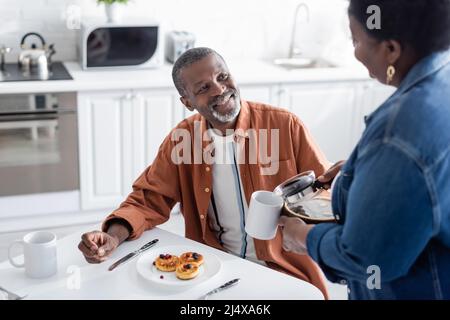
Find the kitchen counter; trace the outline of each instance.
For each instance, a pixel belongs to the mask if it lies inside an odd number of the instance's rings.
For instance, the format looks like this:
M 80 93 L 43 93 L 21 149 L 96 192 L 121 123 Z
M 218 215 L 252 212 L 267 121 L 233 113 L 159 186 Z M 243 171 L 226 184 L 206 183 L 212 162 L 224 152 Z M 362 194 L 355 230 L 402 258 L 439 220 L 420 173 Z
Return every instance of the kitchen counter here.
M 166 64 L 158 69 L 130 70 L 121 69 L 115 70 L 82 70 L 78 62 L 64 62 L 66 67 L 72 76 L 74 80 L 5 82 L 0 82 L 0 94 L 14 93 L 39 92 L 88 91 L 95 90 L 139 89 L 152 88 L 174 88 L 171 76 L 172 64 Z M 317 68 L 288 70 L 260 60 L 242 60 L 236 61 L 230 60 L 228 64 L 238 84 L 243 85 L 253 85 L 264 84 L 313 82 L 336 81 L 360 81 L 369 80 L 368 73 L 363 67 L 341 68 Z

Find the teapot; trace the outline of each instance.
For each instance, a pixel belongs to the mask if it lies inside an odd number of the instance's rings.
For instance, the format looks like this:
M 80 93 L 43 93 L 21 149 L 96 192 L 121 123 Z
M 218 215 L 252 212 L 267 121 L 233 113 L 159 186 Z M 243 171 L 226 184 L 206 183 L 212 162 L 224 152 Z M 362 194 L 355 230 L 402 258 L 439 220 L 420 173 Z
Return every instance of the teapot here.
M 34 32 L 30 32 L 23 36 L 20 44 L 22 50 L 19 55 L 18 63 L 22 70 L 28 72 L 36 72 L 40 74 L 48 74 L 48 69 L 51 62 L 51 56 L 56 52 L 52 43 L 48 48 L 44 39 L 40 34 Z M 25 44 L 25 40 L 30 36 L 35 36 L 39 38 L 41 42 L 41 46 L 38 48 L 34 42 L 29 48 Z

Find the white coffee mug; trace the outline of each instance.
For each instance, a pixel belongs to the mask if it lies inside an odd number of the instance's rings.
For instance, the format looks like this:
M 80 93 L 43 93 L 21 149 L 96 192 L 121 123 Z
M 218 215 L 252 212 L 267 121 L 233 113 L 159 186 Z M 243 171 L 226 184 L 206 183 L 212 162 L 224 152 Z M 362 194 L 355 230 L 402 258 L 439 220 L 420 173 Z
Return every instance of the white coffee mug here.
M 44 231 L 37 231 L 26 234 L 22 240 L 13 242 L 9 247 L 8 256 L 10 263 L 17 268 L 25 268 L 26 275 L 32 278 L 47 278 L 57 273 L 57 256 L 56 235 L 50 232 Z M 15 261 L 12 256 L 12 248 L 19 245 L 23 246 L 24 258 L 24 262 L 20 264 Z
M 262 240 L 269 240 L 274 238 L 278 227 L 278 223 L 282 208 L 284 204 L 284 201 L 282 197 L 269 191 L 257 191 L 252 194 L 245 228 L 246 231 L 251 237 Z

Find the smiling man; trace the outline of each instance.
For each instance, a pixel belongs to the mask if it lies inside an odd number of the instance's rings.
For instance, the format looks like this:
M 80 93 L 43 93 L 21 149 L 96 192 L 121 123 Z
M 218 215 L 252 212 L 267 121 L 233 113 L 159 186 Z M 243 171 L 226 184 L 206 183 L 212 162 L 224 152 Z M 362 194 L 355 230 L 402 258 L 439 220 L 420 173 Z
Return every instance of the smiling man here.
M 177 125 L 162 143 L 154 162 L 138 178 L 133 185 L 133 191 L 118 208 L 107 217 L 102 226 L 102 231 L 93 231 L 83 235 L 79 247 L 88 262 L 97 263 L 106 260 L 121 242 L 138 238 L 143 232 L 167 221 L 174 205 L 179 201 L 185 220 L 186 237 L 252 261 L 292 275 L 316 285 L 328 297 L 322 272 L 308 256 L 283 251 L 281 231 L 271 241 L 252 239 L 245 231 L 245 221 L 251 194 L 258 190 L 273 190 L 278 184 L 303 171 L 314 170 L 318 177 L 330 166 L 307 130 L 297 117 L 288 111 L 263 104 L 241 100 L 239 90 L 223 58 L 210 48 L 194 48 L 184 53 L 174 64 L 172 76 L 182 102 L 189 110 L 198 112 Z M 265 161 L 265 151 L 271 151 L 270 164 Z M 277 170 L 266 171 L 268 164 Z

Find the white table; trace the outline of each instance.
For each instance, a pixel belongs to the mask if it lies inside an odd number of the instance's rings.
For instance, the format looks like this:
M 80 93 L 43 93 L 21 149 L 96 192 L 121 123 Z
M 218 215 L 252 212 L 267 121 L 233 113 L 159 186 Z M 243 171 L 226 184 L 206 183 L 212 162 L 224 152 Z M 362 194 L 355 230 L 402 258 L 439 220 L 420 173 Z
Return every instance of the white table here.
M 26 277 L 23 269 L 14 268 L 7 261 L 0 264 L 0 286 L 22 295 L 28 294 L 27 299 L 149 299 L 182 300 L 196 299 L 203 294 L 232 279 L 237 278 L 242 279 L 238 285 L 211 296 L 210 300 L 216 299 L 225 300 L 236 300 L 253 299 L 258 300 L 323 299 L 321 292 L 314 286 L 306 282 L 252 262 L 245 260 L 196 242 L 157 228 L 144 233 L 142 237 L 134 241 L 128 241 L 119 246 L 110 259 L 102 264 L 88 264 L 77 247 L 82 233 L 96 229 L 96 225 L 72 234 L 58 241 L 58 274 L 46 279 L 33 279 Z M 137 258 L 111 271 L 106 270 L 112 262 L 155 238 L 159 238 L 159 242 L 153 249 L 169 245 L 186 245 L 198 247 L 199 252 L 208 252 L 216 255 L 222 261 L 222 267 L 219 273 L 214 277 L 193 287 L 178 289 L 160 287 L 142 278 L 136 271 Z M 76 275 L 80 276 L 79 289 L 74 281 Z

